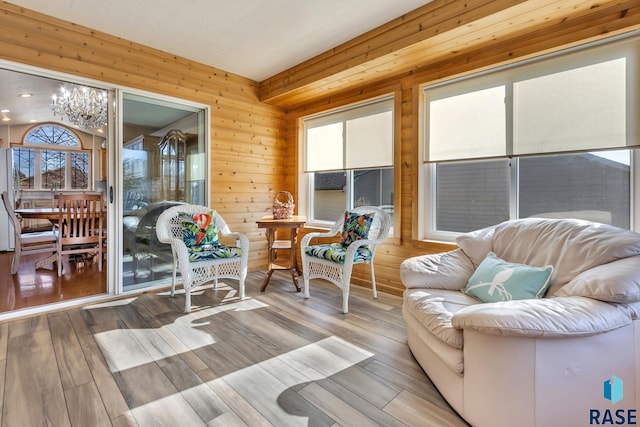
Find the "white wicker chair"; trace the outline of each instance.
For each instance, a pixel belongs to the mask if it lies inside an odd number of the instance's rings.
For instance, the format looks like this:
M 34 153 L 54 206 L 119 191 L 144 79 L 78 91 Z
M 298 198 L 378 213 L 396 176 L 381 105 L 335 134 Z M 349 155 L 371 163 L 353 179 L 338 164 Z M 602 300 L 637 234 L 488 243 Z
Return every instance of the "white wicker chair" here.
M 173 274 L 171 290 L 171 296 L 175 295 L 176 274 L 179 265 L 185 292 L 185 312 L 189 312 L 191 308 L 191 291 L 195 288 L 210 281 L 214 281 L 216 288 L 219 279 L 226 278 L 238 279 L 239 283 L 239 299 L 245 298 L 245 281 L 247 273 L 249 246 L 249 240 L 245 234 L 231 232 L 223 218 L 216 211 L 215 222 L 221 236 L 233 237 L 237 240 L 242 251 L 241 256 L 237 257 L 212 259 L 193 262 L 189 261 L 189 253 L 183 239 L 182 221 L 179 213 L 187 213 L 192 215 L 198 213 L 208 213 L 214 209 L 203 206 L 186 204 L 172 207 L 165 210 L 158 218 L 156 225 L 156 231 L 159 242 L 171 244 L 173 256 Z
M 309 280 L 317 278 L 324 279 L 332 283 L 342 290 L 343 298 L 342 311 L 347 314 L 350 281 L 354 263 L 368 263 L 370 267 L 373 295 L 373 299 L 377 298 L 377 294 L 373 261 L 377 246 L 387 238 L 391 225 L 390 216 L 381 208 L 370 206 L 364 206 L 352 209 L 353 212 L 364 213 L 375 213 L 369 232 L 368 239 L 355 241 L 348 246 L 345 256 L 344 263 L 334 261 L 307 254 L 306 250 L 313 238 L 332 237 L 342 233 L 344 218 L 339 219 L 328 232 L 314 232 L 306 234 L 300 244 L 304 284 L 303 298 L 309 298 Z M 366 244 L 372 252 L 369 260 L 354 260 L 357 249 Z

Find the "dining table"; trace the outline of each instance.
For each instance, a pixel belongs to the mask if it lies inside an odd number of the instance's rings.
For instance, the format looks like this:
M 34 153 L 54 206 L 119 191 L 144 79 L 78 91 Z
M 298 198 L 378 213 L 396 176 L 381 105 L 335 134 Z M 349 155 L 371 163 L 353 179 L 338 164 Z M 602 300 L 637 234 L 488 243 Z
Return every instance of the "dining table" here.
M 15 213 L 19 216 L 25 219 L 45 219 L 54 222 L 59 218 L 59 208 L 55 207 L 43 207 L 41 208 L 25 208 L 15 209 Z
M 46 219 L 55 222 L 59 217 L 59 208 L 55 207 L 42 207 L 40 208 L 25 208 L 15 209 L 15 213 L 21 217 L 25 219 Z M 103 219 L 106 214 L 103 210 Z

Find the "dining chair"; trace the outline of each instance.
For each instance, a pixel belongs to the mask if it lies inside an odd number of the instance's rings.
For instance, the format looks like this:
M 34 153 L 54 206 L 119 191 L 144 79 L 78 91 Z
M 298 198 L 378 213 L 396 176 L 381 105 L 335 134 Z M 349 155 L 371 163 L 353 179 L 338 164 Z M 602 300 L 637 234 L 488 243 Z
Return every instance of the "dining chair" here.
M 59 203 L 58 200 L 61 193 L 60 191 L 56 190 L 52 190 L 51 193 L 51 207 L 53 208 L 57 208 Z
M 214 210 L 204 206 L 197 205 L 183 204 L 166 209 L 158 218 L 156 228 L 157 237 L 160 242 L 171 245 L 173 257 L 173 274 L 171 290 L 171 297 L 175 294 L 176 274 L 179 266 L 185 292 L 185 312 L 189 312 L 191 308 L 191 292 L 196 287 L 212 281 L 216 287 L 220 278 L 230 278 L 239 280 L 238 298 L 243 299 L 245 294 L 245 282 L 248 266 L 249 242 L 248 238 L 244 233 L 232 232 L 222 216 Z M 219 240 L 219 236 L 236 239 L 237 246 L 229 246 L 222 244 Z
M 373 261 L 377 246 L 387 238 L 391 227 L 391 218 L 382 208 L 371 206 L 364 206 L 345 211 L 344 215 L 336 221 L 328 232 L 312 232 L 305 235 L 300 244 L 303 271 L 304 287 L 303 298 L 309 298 L 309 280 L 317 278 L 325 279 L 341 289 L 343 298 L 342 309 L 343 314 L 348 312 L 348 301 L 351 275 L 354 264 L 366 263 L 370 265 L 373 299 L 377 298 L 377 294 Z M 314 245 L 309 244 L 313 238 L 329 238 L 341 234 L 340 242 Z
M 22 232 L 21 222 L 14 210 L 13 203 L 9 198 L 7 191 L 3 191 L 1 195 L 4 205 L 13 225 L 15 237 L 15 246 L 11 266 L 11 273 L 12 275 L 17 273 L 23 255 L 43 253 L 54 253 L 56 249 L 57 232 L 51 230 L 26 233 Z
M 99 271 L 102 271 L 103 257 L 103 241 L 104 201 L 102 193 L 89 194 L 83 193 L 61 193 L 58 197 L 59 216 L 57 225 L 59 236 L 57 243 L 58 276 L 62 276 L 62 257 L 74 254 L 89 254 L 97 257 Z
M 102 194 L 103 199 L 102 210 L 103 225 L 102 232 L 103 260 L 106 260 L 107 256 L 107 204 L 106 197 L 104 192 L 98 191 L 88 192 L 86 191 L 82 194 Z
M 59 196 L 61 192 L 57 190 L 52 190 L 51 195 L 51 208 L 54 209 L 54 208 L 58 208 L 59 202 Z M 52 222 L 52 228 L 53 230 L 57 230 L 57 220 L 56 222 Z

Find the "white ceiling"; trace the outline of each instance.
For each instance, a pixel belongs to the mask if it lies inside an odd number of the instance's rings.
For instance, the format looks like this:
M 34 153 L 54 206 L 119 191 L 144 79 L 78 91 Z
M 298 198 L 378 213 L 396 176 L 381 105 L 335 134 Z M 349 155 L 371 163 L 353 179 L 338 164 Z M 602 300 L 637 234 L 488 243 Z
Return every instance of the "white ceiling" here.
M 258 81 L 263 80 L 328 50 L 421 6 L 432 0 L 156 0 L 10 0 L 14 4 L 193 60 Z M 57 121 L 49 108 L 51 97 L 66 82 L 0 69 L 0 120 L 11 119 L 6 124 L 16 125 L 34 122 Z M 24 91 L 33 95 L 29 98 L 22 98 L 18 95 Z
M 9 0 L 14 4 L 174 54 L 258 81 L 263 80 L 341 44 L 423 5 L 432 0 L 174 0 Z

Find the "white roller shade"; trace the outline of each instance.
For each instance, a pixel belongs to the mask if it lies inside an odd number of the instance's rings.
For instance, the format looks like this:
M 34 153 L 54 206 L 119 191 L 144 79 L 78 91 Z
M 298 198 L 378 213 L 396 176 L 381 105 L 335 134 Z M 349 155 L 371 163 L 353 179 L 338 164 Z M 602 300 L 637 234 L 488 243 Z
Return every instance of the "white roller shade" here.
M 391 110 L 380 113 L 346 121 L 346 156 L 345 169 L 371 168 L 376 168 L 390 166 L 393 164 L 393 115 Z
M 433 162 L 553 153 L 622 149 L 640 146 L 640 135 L 637 117 L 640 112 L 640 37 L 636 36 L 554 55 L 446 84 L 425 88 L 424 162 Z
M 356 107 L 342 110 L 336 112 L 310 118 L 304 120 L 305 134 L 305 172 L 388 167 L 393 166 L 393 98 L 386 98 Z
M 343 165 L 343 126 L 341 122 L 339 123 L 334 123 L 308 129 L 306 135 L 306 169 L 310 171 L 333 170 L 341 169 Z
M 427 159 L 431 161 L 442 161 L 446 160 L 482 158 L 501 156 L 505 154 L 506 139 L 505 86 L 499 86 L 439 99 L 429 102 L 428 155 Z
M 547 75 L 514 83 L 514 154 L 526 154 L 594 150 L 626 146 L 626 57 L 612 60 Z

